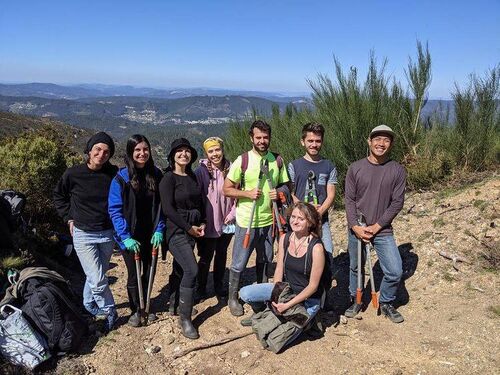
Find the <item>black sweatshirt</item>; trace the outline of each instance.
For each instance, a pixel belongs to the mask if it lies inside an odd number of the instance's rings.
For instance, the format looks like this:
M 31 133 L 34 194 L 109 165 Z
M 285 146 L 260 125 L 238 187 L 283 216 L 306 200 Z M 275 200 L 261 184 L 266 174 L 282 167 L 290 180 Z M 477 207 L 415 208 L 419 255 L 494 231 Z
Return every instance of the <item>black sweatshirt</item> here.
M 77 228 L 86 231 L 98 231 L 112 229 L 112 224 L 108 212 L 108 195 L 111 182 L 119 169 L 115 166 L 107 163 L 103 168 L 97 171 L 92 170 L 85 164 L 81 164 L 67 169 L 61 178 L 53 192 L 54 205 L 59 214 L 65 222 L 72 220 Z
M 164 176 L 160 184 L 159 189 L 161 199 L 162 209 L 166 219 L 166 232 L 167 242 L 173 233 L 180 230 L 187 232 L 194 225 L 198 225 L 205 220 L 202 199 L 202 192 L 194 174 L 185 176 L 177 175 L 171 171 L 167 171 Z

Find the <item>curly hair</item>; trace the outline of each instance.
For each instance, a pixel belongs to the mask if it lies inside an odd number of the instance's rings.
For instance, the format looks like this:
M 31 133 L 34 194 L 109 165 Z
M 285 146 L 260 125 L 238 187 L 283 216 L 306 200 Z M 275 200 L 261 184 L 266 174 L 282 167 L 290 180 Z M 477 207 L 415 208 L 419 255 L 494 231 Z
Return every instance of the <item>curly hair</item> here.
M 288 217 L 290 217 L 294 209 L 298 209 L 305 217 L 310 226 L 310 233 L 316 237 L 321 238 L 322 230 L 321 217 L 316 208 L 312 205 L 308 203 L 302 202 L 297 202 L 292 205 L 288 210 Z

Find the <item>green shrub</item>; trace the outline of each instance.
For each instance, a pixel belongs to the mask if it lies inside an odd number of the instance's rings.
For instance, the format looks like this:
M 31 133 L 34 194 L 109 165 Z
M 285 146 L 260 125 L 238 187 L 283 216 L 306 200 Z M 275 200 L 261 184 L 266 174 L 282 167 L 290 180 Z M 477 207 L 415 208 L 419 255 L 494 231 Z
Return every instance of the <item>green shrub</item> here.
M 18 138 L 9 140 L 0 146 L 0 176 L 0 189 L 13 189 L 24 193 L 27 197 L 26 212 L 30 219 L 36 222 L 52 222 L 56 215 L 52 201 L 52 191 L 67 166 L 66 157 L 72 154 L 54 138 L 48 138 L 37 133 L 26 133 Z

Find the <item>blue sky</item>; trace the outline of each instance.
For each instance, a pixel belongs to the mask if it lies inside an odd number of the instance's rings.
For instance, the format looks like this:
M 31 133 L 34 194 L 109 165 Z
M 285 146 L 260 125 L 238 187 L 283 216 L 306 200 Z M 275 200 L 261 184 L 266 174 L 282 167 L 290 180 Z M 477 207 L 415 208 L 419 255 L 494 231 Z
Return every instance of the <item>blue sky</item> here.
M 188 0 L 178 1 L 49 1 L 4 1 L 0 7 L 0 82 L 102 83 L 162 87 L 211 87 L 286 92 L 308 92 L 307 79 L 316 79 L 318 72 L 333 76 L 333 55 L 337 57 L 345 68 L 356 65 L 361 73 L 365 73 L 371 49 L 379 59 L 388 58 L 387 73 L 404 82 L 404 72 L 409 56 L 415 56 L 417 39 L 429 45 L 433 61 L 433 79 L 430 91 L 431 98 L 448 98 L 455 82 L 464 85 L 470 73 L 482 74 L 500 62 L 500 1 L 337 1 L 192 1 Z

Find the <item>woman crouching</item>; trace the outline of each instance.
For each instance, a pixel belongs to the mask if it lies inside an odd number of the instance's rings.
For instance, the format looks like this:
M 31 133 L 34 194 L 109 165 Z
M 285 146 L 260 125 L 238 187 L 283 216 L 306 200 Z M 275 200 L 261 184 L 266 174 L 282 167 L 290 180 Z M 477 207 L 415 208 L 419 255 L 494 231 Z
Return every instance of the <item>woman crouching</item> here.
M 280 238 L 277 259 L 277 264 L 272 283 L 255 284 L 244 287 L 240 290 L 240 298 L 251 306 L 255 314 L 265 308 L 265 302 L 270 301 L 276 284 L 280 282 L 287 282 L 295 296 L 286 302 L 272 302 L 273 310 L 280 315 L 295 306 L 301 304 L 305 307 L 309 320 L 315 316 L 320 308 L 321 298 L 324 291 L 321 281 L 325 266 L 325 251 L 321 241 L 321 219 L 316 209 L 308 203 L 298 202 L 292 206 L 290 221 L 291 231 Z M 241 324 L 245 326 L 252 325 L 252 318 L 242 319 Z M 285 345 L 289 344 L 298 337 L 298 334 L 290 338 Z

